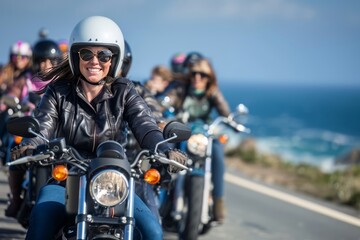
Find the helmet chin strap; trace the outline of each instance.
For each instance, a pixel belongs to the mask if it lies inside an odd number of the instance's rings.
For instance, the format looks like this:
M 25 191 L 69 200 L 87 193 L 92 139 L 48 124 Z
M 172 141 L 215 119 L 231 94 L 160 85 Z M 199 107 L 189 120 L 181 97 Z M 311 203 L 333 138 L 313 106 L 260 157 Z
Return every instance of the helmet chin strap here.
M 88 83 L 88 84 L 96 86 L 103 85 L 107 82 L 106 79 L 106 77 L 95 83 L 91 82 L 82 76 L 81 75 L 80 79 Z

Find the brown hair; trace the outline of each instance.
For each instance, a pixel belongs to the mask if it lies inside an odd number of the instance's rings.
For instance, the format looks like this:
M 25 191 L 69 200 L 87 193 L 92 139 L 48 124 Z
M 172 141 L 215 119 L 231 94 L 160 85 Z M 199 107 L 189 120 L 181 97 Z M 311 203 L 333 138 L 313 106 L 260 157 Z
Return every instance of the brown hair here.
M 64 60 L 54 67 L 52 67 L 50 71 L 46 72 L 42 72 L 38 74 L 38 77 L 44 81 L 50 81 L 38 91 L 35 91 L 39 94 L 41 94 L 45 92 L 46 88 L 46 86 L 50 84 L 59 80 L 74 80 L 74 81 L 78 79 L 72 72 L 71 70 L 69 60 L 67 55 Z M 114 78 L 110 76 L 105 77 L 107 78 L 106 84 L 111 84 L 114 80 Z
M 173 75 L 170 69 L 169 70 L 166 66 L 160 65 L 157 66 L 152 69 L 151 75 L 157 75 L 163 78 L 163 80 L 169 82 L 173 80 Z

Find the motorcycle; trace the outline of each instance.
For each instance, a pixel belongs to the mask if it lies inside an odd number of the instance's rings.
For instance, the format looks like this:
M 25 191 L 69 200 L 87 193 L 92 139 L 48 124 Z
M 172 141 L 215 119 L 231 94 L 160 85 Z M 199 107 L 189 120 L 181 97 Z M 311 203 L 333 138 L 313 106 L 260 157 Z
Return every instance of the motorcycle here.
M 25 116 L 23 115 L 31 109 L 27 105 L 21 104 L 17 97 L 7 95 L 3 95 L 1 99 L 2 104 L 5 105 L 6 110 L 0 113 L 0 118 L 1 126 L 5 126 L 6 122 L 10 119 L 16 117 Z M 0 143 L 0 156 L 4 166 L 9 160 L 9 149 L 21 142 L 21 137 L 8 134 L 5 127 L 2 127 L 0 134 L 1 138 Z
M 155 150 L 142 149 L 131 164 L 127 159 L 123 147 L 119 143 L 109 140 L 100 144 L 96 151 L 97 158 L 89 159 L 83 159 L 74 148 L 66 145 L 64 138 L 59 138 L 48 140 L 41 135 L 39 122 L 35 118 L 27 116 L 22 118 L 14 119 L 7 124 L 8 131 L 14 134 L 29 138 L 37 136 L 47 143 L 45 149 L 40 150 L 38 154 L 24 157 L 8 163 L 8 165 L 27 164 L 40 164 L 52 167 L 52 178 L 57 181 L 66 181 L 66 201 L 65 205 L 68 221 L 56 239 L 124 239 L 128 240 L 133 239 L 136 226 L 134 219 L 134 208 L 135 180 L 140 178 L 155 185 L 160 181 L 161 173 L 160 167 L 164 168 L 169 164 L 184 169 L 188 169 L 187 167 L 167 158 L 157 150 L 159 145 L 169 142 L 184 141 L 190 137 L 190 131 L 187 126 L 178 122 L 169 122 L 163 130 L 164 141 L 157 143 Z
M 4 94 L 1 97 L 1 103 L 5 106 L 5 110 L 0 113 L 0 126 L 5 126 L 7 121 L 10 119 L 19 117 L 24 116 L 31 111 L 29 104 L 25 104 L 20 102 L 19 98 Z M 3 165 L 10 161 L 9 156 L 10 150 L 21 142 L 22 138 L 19 136 L 8 134 L 6 127 L 2 127 L 0 131 L 0 137 L 1 135 L 0 144 L 0 157 Z M 40 96 L 30 91 L 29 96 L 29 102 L 35 106 L 40 100 Z
M 49 169 L 46 167 L 39 166 L 35 168 L 34 166 L 30 166 L 26 171 L 25 177 L 22 186 L 22 193 L 21 193 L 23 201 L 19 210 L 16 217 L 17 221 L 25 228 L 27 228 L 30 214 L 32 208 L 36 199 L 36 197 L 41 187 L 46 183 L 47 179 L 50 175 Z M 6 107 L 6 111 L 1 113 L 1 121 L 3 122 L 3 126 L 12 119 L 17 118 L 24 116 L 29 113 L 31 109 L 28 104 L 21 103 L 17 97 L 7 95 L 3 95 L 1 100 Z M 9 133 L 5 127 L 3 127 L 1 134 L 2 138 L 1 145 L 1 152 L 2 160 L 4 165 L 10 161 L 10 152 L 12 148 L 20 144 L 23 137 Z M 40 96 L 30 91 L 29 96 L 29 102 L 35 105 L 40 101 Z M 11 198 L 10 194 L 8 197 Z
M 207 233 L 215 223 L 213 213 L 214 202 L 212 198 L 212 184 L 211 177 L 212 155 L 212 147 L 215 140 L 219 140 L 222 144 L 228 137 L 217 130 L 223 125 L 237 133 L 248 133 L 251 131 L 242 124 L 237 122 L 240 117 L 247 113 L 247 108 L 242 104 L 237 106 L 236 110 L 227 117 L 218 116 L 211 124 L 207 124 L 200 120 L 189 122 L 188 125 L 191 126 L 192 134 L 187 142 L 182 142 L 182 150 L 186 151 L 188 158 L 188 165 L 193 171 L 182 171 L 178 173 L 170 192 L 160 208 L 160 212 L 163 217 L 163 225 L 166 230 L 178 233 L 180 239 L 197 239 L 199 235 Z

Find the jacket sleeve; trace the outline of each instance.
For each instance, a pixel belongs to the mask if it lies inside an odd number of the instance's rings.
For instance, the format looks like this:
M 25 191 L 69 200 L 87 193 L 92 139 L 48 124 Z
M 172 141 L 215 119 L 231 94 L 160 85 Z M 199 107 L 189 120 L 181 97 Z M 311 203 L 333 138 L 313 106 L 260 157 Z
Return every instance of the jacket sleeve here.
M 219 90 L 216 90 L 212 95 L 212 103 L 217 111 L 219 115 L 227 117 L 230 113 L 230 109 L 228 104 L 223 95 Z
M 126 104 L 124 110 L 124 118 L 128 123 L 131 130 L 142 148 L 149 149 L 154 149 L 156 144 L 160 141 L 164 140 L 161 131 L 157 125 L 154 117 L 153 117 L 150 109 L 147 105 L 142 97 L 138 94 L 133 86 L 129 86 L 129 88 L 126 94 Z M 163 150 L 166 150 L 167 146 L 163 146 Z
M 34 111 L 34 116 L 40 124 L 40 132 L 46 139 L 50 139 L 53 135 L 58 122 L 58 103 L 56 99 L 55 89 L 50 86 L 42 97 L 40 102 Z M 44 144 L 44 140 L 37 137 L 36 138 L 26 139 L 22 140 L 22 144 L 30 144 L 36 146 L 40 144 Z
M 186 93 L 186 85 L 178 80 L 174 80 L 170 83 L 172 83 L 171 89 L 168 91 L 166 95 L 170 98 L 170 100 L 169 104 L 174 107 L 176 112 L 177 112 L 181 109 L 183 101 L 185 97 Z
M 160 104 L 150 92 L 147 88 L 144 87 L 141 83 L 133 81 L 135 88 L 135 89 L 144 100 L 152 112 L 153 117 L 155 118 L 157 122 L 158 122 L 163 119 L 163 113 L 162 115 L 163 110 L 161 105 Z

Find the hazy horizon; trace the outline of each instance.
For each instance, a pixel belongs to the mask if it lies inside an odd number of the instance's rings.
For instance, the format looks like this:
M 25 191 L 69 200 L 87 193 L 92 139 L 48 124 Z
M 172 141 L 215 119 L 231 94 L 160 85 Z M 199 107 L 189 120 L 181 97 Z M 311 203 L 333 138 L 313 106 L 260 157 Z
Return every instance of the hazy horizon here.
M 56 40 L 67 39 L 76 23 L 87 16 L 96 15 L 106 16 L 118 23 L 131 47 L 133 54 L 133 61 L 130 77 L 141 82 L 150 74 L 151 68 L 158 64 L 168 65 L 172 55 L 178 52 L 198 51 L 211 59 L 219 79 L 224 82 L 243 81 L 262 83 L 345 85 L 360 85 L 360 1 L 352 0 L 347 1 L 273 0 L 231 0 L 217 1 L 213 0 L 153 1 L 138 0 L 128 1 L 107 0 L 100 3 L 94 0 L 82 1 L 26 1 L 14 0 L 2 2 L 0 18 L 3 33 L 0 42 L 0 63 L 5 64 L 8 60 L 9 49 L 12 43 L 18 40 L 28 41 L 33 44 L 37 39 L 39 30 L 44 27 L 49 31 L 49 38 Z

